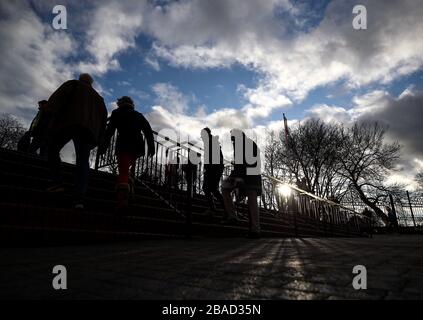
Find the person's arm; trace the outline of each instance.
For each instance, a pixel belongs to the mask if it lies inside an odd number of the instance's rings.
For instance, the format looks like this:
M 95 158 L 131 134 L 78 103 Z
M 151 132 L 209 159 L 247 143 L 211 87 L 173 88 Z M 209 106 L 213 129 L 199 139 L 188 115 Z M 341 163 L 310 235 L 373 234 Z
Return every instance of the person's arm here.
M 115 133 L 116 129 L 116 125 L 115 114 L 113 111 L 112 114 L 109 119 L 106 129 L 105 129 L 102 141 L 99 146 L 99 153 L 101 154 L 105 153 L 108 148 L 110 144 L 111 139 Z
M 103 99 L 101 99 L 101 105 L 100 107 L 102 111 L 101 120 L 100 130 L 99 135 L 99 143 L 100 147 L 105 141 L 106 143 L 106 136 L 107 118 L 107 109 Z M 114 133 L 113 131 L 113 133 L 112 136 Z M 110 142 L 110 137 L 109 140 Z
M 33 133 L 37 128 L 39 124 L 40 115 L 40 111 L 38 111 L 36 115 L 33 119 L 29 128 L 28 132 Z
M 145 117 L 144 117 L 141 113 L 139 118 L 141 123 L 141 127 L 145 137 L 147 141 L 148 151 L 148 155 L 150 156 L 154 156 L 155 154 L 155 148 L 153 132 L 151 127 L 149 123 Z

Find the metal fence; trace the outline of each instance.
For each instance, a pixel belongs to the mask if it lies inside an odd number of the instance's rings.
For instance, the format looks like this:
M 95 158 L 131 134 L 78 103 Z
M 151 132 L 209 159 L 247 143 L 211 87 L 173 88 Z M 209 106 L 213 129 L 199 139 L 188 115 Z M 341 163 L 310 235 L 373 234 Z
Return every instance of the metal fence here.
M 189 142 L 181 143 L 173 140 L 156 132 L 153 132 L 156 150 L 154 157 L 142 157 L 137 160 L 132 173 L 135 178 L 164 200 L 177 212 L 190 219 L 191 213 L 191 200 L 194 196 L 203 194 L 202 187 L 204 176 L 204 170 L 203 163 L 192 164 L 190 160 L 195 156 L 202 158 L 204 154 L 203 149 Z M 295 186 L 287 184 L 273 177 L 262 175 L 263 187 L 263 194 L 260 198 L 259 205 L 262 210 L 281 218 L 285 215 L 304 216 L 317 221 L 324 221 L 336 225 L 349 225 L 358 230 L 370 224 L 370 220 L 365 216 L 346 206 L 318 197 Z M 106 170 L 117 174 L 117 161 L 115 155 L 115 149 L 116 135 L 111 140 L 110 148 L 102 155 L 97 155 L 95 166 L 97 170 Z M 179 208 L 173 198 L 177 195 L 184 196 L 187 204 L 186 208 Z M 230 161 L 225 160 L 225 167 L 223 179 L 231 173 L 232 165 Z M 234 194 L 234 200 L 241 205 L 245 203 L 245 199 Z M 278 191 L 282 188 L 289 190 L 289 195 Z M 279 205 L 275 208 L 270 205 L 275 202 Z M 271 193 L 267 192 L 272 189 Z
M 410 192 L 406 191 L 400 196 L 393 196 L 393 202 L 389 202 L 389 194 L 385 200 L 378 203 L 378 207 L 387 215 L 389 215 L 389 211 L 394 211 L 398 221 L 399 226 L 406 227 L 423 227 L 423 196 L 422 192 Z M 351 199 L 348 201 L 344 201 L 343 205 L 351 208 L 354 210 L 361 212 L 367 207 L 364 203 L 358 200 L 351 201 Z M 375 216 L 376 222 L 379 226 L 383 226 L 383 223 Z
M 395 210 L 400 224 L 404 226 L 408 226 L 419 227 L 423 226 L 423 196 L 421 192 L 414 192 L 410 193 L 407 191 L 405 196 L 401 198 L 396 199 L 395 204 Z
M 360 229 L 371 227 L 372 221 L 371 216 L 366 216 L 348 207 L 330 200 L 322 198 L 303 190 L 294 185 L 289 185 L 278 179 L 264 174 L 265 179 L 264 184 L 269 183 L 273 184 L 274 188 L 282 188 L 281 192 L 277 192 L 273 193 L 278 206 L 278 211 L 283 212 L 288 212 L 300 215 L 304 215 L 319 221 L 327 221 L 332 224 L 337 225 L 344 225 L 348 224 Z
M 142 180 L 147 183 L 168 188 L 174 190 L 186 191 L 188 181 L 187 174 L 192 174 L 194 178 L 194 192 L 197 193 L 201 191 L 200 187 L 203 180 L 202 162 L 196 165 L 191 164 L 189 160 L 191 155 L 195 153 L 198 157 L 203 154 L 203 150 L 190 142 L 182 143 L 173 140 L 154 131 L 153 131 L 156 154 L 152 157 L 142 157 L 138 158 L 132 172 L 133 176 Z M 113 173 L 117 173 L 117 160 L 115 154 L 116 135 L 112 137 L 110 145 L 105 154 L 96 156 L 95 170 L 107 170 Z

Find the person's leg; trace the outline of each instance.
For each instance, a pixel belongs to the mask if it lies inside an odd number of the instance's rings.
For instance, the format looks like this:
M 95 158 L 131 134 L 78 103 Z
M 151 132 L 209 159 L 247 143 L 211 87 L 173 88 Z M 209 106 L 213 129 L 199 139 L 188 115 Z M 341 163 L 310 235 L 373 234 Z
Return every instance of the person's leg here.
M 128 206 L 129 195 L 130 189 L 129 183 L 130 167 L 134 165 L 135 157 L 130 153 L 126 152 L 122 152 L 117 155 L 118 161 L 119 174 L 117 181 L 116 190 L 117 208 L 119 209 L 124 208 Z
M 128 184 L 129 180 L 130 169 L 132 162 L 133 162 L 132 157 L 129 153 L 125 152 L 122 152 L 117 155 L 118 163 L 118 167 L 119 173 L 117 181 L 118 184 L 122 183 L 123 184 Z
M 212 185 L 213 192 L 212 192 L 215 198 L 219 201 L 222 206 L 224 206 L 224 200 L 221 192 L 220 191 L 220 183 L 223 173 L 223 167 L 221 168 L 215 172 L 214 176 L 213 187 Z
M 221 204 L 222 205 L 224 205 L 224 200 L 222 195 L 219 189 L 220 180 L 221 180 L 222 173 L 218 171 L 214 171 L 216 172 L 213 172 L 213 178 L 210 180 L 212 180 L 210 183 L 210 189 L 213 195 Z
M 203 189 L 210 204 L 210 208 L 214 211 L 216 211 L 216 205 L 214 199 L 214 197 L 220 202 L 222 206 L 224 206 L 224 202 L 223 197 L 219 189 L 219 186 L 223 170 L 213 168 L 208 170 L 208 172 L 205 172 L 204 179 L 204 185 Z
M 48 152 L 47 138 L 46 137 L 42 137 L 41 139 L 40 146 L 40 154 L 39 152 L 40 157 L 45 158 L 47 158 Z
M 41 137 L 37 136 L 34 136 L 29 147 L 28 152 L 31 153 L 36 154 L 38 149 L 41 147 L 42 143 Z
M 259 234 L 260 232 L 259 210 L 258 206 L 257 197 L 257 191 L 256 191 L 251 190 L 247 191 L 248 200 L 249 216 L 250 218 L 251 232 Z
M 208 170 L 207 169 L 204 173 L 203 191 L 207 200 L 209 204 L 209 210 L 215 211 L 215 205 L 213 199 L 212 192 L 211 194 L 210 177 L 210 171 Z
M 44 159 L 46 159 L 48 154 L 48 148 L 46 144 L 42 146 L 41 145 L 39 156 Z
M 209 205 L 209 209 L 208 210 L 212 211 L 216 211 L 216 207 L 214 201 L 212 193 L 208 190 L 206 191 L 204 191 L 204 193 Z
M 222 190 L 222 196 L 223 196 L 225 212 L 225 216 L 228 218 L 234 217 L 235 215 L 234 211 L 234 207 L 232 199 L 231 190 L 227 189 L 223 189 L 225 190 Z
M 40 150 L 39 152 L 39 156 L 42 158 L 46 158 L 48 157 L 48 153 L 47 138 L 43 136 L 37 136 L 35 137 L 34 137 L 29 148 L 29 153 L 37 154 L 37 151 Z
M 76 181 L 75 185 L 76 201 L 83 201 L 88 188 L 89 170 L 89 161 L 90 153 L 92 148 L 92 144 L 83 136 L 76 136 L 73 140 L 75 148 L 76 158 Z
M 223 182 L 222 187 L 222 193 L 225 211 L 226 218 L 229 219 L 236 219 L 235 211 L 231 192 L 232 192 L 235 187 L 235 182 L 233 178 L 229 177 Z
M 136 168 L 136 164 L 137 158 L 134 153 L 133 155 L 131 155 L 130 165 L 129 174 L 129 181 L 130 193 L 132 196 L 135 192 L 135 186 Z
M 220 189 L 216 189 L 212 191 L 212 194 L 223 207 L 224 205 L 224 200 L 222 194 L 219 190 Z M 214 205 L 216 209 L 216 205 L 214 203 Z
M 53 186 L 47 190 L 51 191 L 62 190 L 63 187 L 58 187 L 63 184 L 63 179 L 60 167 L 61 163 L 60 152 L 62 149 L 71 139 L 67 132 L 57 132 L 49 139 L 48 144 L 48 161 L 54 186 Z

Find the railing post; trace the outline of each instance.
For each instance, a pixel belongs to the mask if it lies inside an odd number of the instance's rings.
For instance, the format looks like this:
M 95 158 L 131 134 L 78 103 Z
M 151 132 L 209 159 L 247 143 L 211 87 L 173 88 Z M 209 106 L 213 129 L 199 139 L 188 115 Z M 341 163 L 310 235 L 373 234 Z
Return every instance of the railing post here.
M 188 152 L 188 160 L 186 173 L 187 187 L 187 202 L 186 223 L 186 235 L 189 239 L 190 238 L 192 233 L 192 209 L 193 187 L 193 173 L 192 166 L 189 155 L 190 155 L 190 149 Z
M 328 236 L 327 223 L 327 217 L 326 217 L 324 209 L 322 204 L 319 202 L 318 206 L 319 210 L 319 214 L 322 219 L 323 227 L 324 236 L 326 237 Z
M 414 215 L 411 202 L 410 198 L 409 193 L 407 190 L 406 193 L 409 205 L 412 218 L 414 227 L 416 228 L 416 224 Z
M 98 171 L 99 165 L 100 156 L 98 152 L 98 148 L 97 146 L 96 152 L 95 167 L 95 171 Z
M 292 194 L 289 198 L 288 205 L 288 211 L 293 215 L 294 221 L 294 228 L 295 236 L 298 237 L 298 232 L 297 215 L 297 211 L 295 207 L 295 200 L 293 195 Z
M 373 238 L 373 222 L 372 222 L 373 220 L 371 215 L 368 219 L 369 231 L 369 237 L 372 238 Z
M 397 217 L 396 210 L 394 202 L 392 195 L 393 194 L 389 194 L 389 197 L 391 206 L 392 214 L 391 219 L 393 219 L 393 220 L 395 231 L 399 232 L 399 227 Z
M 350 225 L 348 217 L 348 213 L 345 212 L 344 214 L 345 222 L 346 223 L 348 236 L 352 236 L 351 235 Z

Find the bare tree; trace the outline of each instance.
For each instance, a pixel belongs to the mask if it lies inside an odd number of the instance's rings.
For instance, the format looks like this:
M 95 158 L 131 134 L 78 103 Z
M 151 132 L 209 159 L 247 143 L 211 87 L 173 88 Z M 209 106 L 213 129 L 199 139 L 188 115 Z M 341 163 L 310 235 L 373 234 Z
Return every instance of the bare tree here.
M 0 148 L 12 149 L 16 149 L 19 141 L 25 132 L 26 131 L 22 124 L 18 119 L 13 116 L 9 114 L 0 114 Z
M 279 158 L 280 148 L 280 141 L 278 140 L 277 133 L 273 131 L 269 131 L 267 134 L 268 138 L 267 140 L 268 142 L 265 148 L 264 155 L 265 159 L 264 168 L 264 172 L 268 175 L 277 178 L 282 179 L 281 174 L 283 172 L 280 168 Z M 280 208 L 278 202 L 279 198 L 276 194 L 276 185 L 271 182 L 269 183 L 264 183 L 263 186 L 264 191 L 262 196 L 263 202 L 270 206 L 271 208 L 276 209 Z
M 397 192 L 400 187 L 395 185 L 391 186 L 386 186 L 385 181 L 390 171 L 394 169 L 396 162 L 399 158 L 400 145 L 397 143 L 386 143 L 384 138 L 386 129 L 377 123 L 356 123 L 350 128 L 342 128 L 342 135 L 343 146 L 337 150 L 337 157 L 343 167 L 338 172 L 348 180 L 362 202 L 369 207 L 387 224 L 388 219 L 387 215 L 377 206 L 382 203 L 391 192 Z
M 339 161 L 336 157 L 336 150 L 342 146 L 341 134 L 341 130 L 339 126 L 334 124 L 327 124 L 317 119 L 309 119 L 299 124 L 290 130 L 290 134 L 286 135 L 284 131 L 279 134 L 279 139 L 276 143 L 273 137 L 269 136 L 269 144 L 266 149 L 265 156 L 266 163 L 265 168 L 268 174 L 291 183 L 295 183 L 302 189 L 322 197 L 335 198 L 339 201 L 342 196 L 342 192 L 345 190 L 346 178 L 337 174 L 340 167 Z
M 416 175 L 415 179 L 418 184 L 421 190 L 422 188 L 423 190 L 423 170 L 422 170 Z
M 400 147 L 398 143 L 386 143 L 385 138 L 386 128 L 376 123 L 357 123 L 350 127 L 344 127 L 338 124 L 328 124 L 316 119 L 309 119 L 290 129 L 289 135 L 284 132 L 280 132 L 277 140 L 273 134 L 268 137 L 269 143 L 265 152 L 265 172 L 286 182 L 295 183 L 301 188 L 322 197 L 336 201 L 340 201 L 348 194 L 354 193 L 354 198 L 358 199 L 371 209 L 386 223 L 388 219 L 381 206 L 386 203 L 390 193 L 396 198 L 402 197 L 401 185 L 386 185 L 386 179 L 390 172 L 394 169 L 399 156 Z

